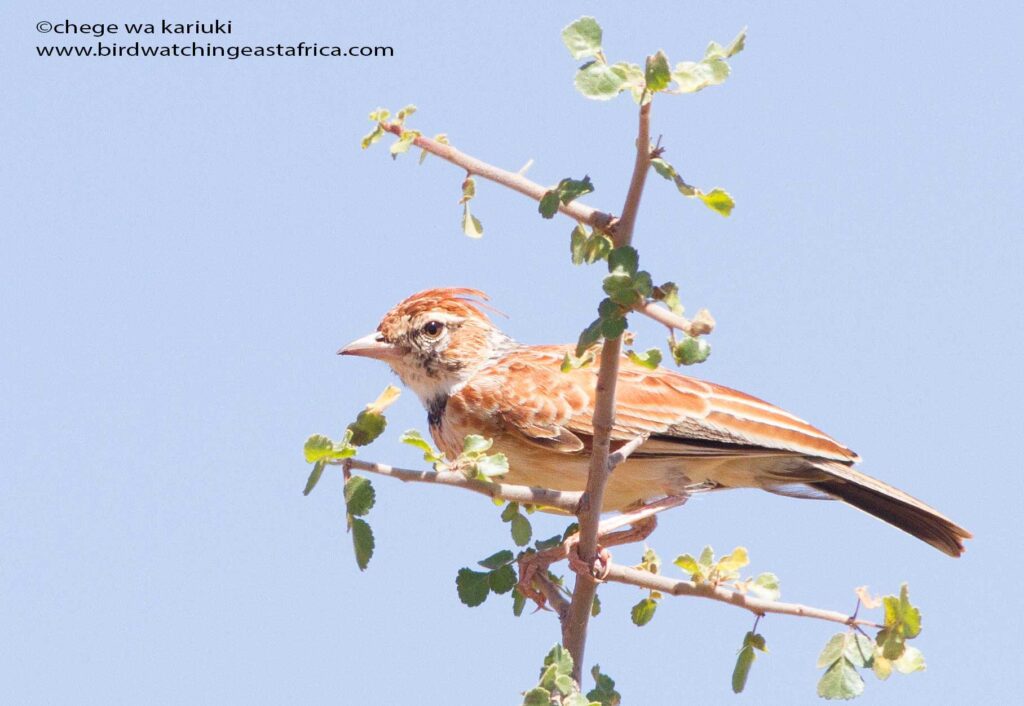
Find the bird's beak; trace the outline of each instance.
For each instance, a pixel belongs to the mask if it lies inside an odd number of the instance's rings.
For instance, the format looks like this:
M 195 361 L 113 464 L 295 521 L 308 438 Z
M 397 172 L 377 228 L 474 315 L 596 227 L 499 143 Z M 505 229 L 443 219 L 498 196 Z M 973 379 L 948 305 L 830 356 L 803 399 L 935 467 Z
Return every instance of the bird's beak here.
M 399 350 L 392 344 L 387 342 L 379 332 L 374 332 L 348 344 L 337 351 L 338 355 L 352 355 L 384 360 L 389 360 L 399 356 Z

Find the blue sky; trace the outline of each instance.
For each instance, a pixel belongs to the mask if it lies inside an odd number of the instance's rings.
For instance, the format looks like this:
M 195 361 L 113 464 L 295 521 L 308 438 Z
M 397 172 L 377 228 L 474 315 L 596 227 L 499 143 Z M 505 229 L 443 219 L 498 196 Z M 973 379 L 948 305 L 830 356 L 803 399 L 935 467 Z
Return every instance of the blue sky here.
M 1022 172 L 1021 10 L 1012 3 L 703 4 L 455 3 L 66 2 L 6 3 L 0 30 L 3 71 L 0 255 L 0 679 L 10 703 L 514 703 L 559 633 L 550 614 L 513 618 L 507 599 L 467 610 L 455 597 L 455 571 L 508 544 L 507 530 L 488 501 L 456 491 L 377 480 L 376 553 L 367 573 L 358 572 L 344 528 L 340 477 L 333 473 L 306 499 L 302 443 L 310 432 L 335 433 L 393 378 L 379 363 L 335 357 L 338 346 L 372 329 L 382 313 L 413 290 L 447 284 L 484 288 L 509 316 L 505 330 L 527 344 L 573 341 L 600 298 L 600 270 L 569 265 L 567 220 L 542 221 L 531 202 L 481 183 L 473 209 L 485 225 L 485 238 L 474 242 L 459 233 L 459 172 L 446 164 L 359 150 L 371 108 L 418 104 L 413 126 L 507 169 L 535 160 L 529 176 L 542 183 L 589 173 L 597 188 L 587 203 L 618 211 L 633 159 L 634 106 L 628 99 L 596 104 L 577 95 L 559 29 L 582 13 L 599 17 L 611 60 L 637 60 L 662 47 L 673 61 L 697 58 L 710 38 L 725 42 L 747 25 L 750 38 L 726 86 L 655 103 L 652 128 L 689 182 L 732 192 L 736 213 L 724 220 L 652 179 L 640 215 L 635 243 L 655 279 L 675 279 L 691 312 L 706 305 L 719 321 L 711 359 L 694 373 L 763 397 L 807 418 L 862 454 L 864 469 L 936 505 L 977 535 L 958 562 L 850 508 L 739 491 L 699 498 L 664 518 L 651 543 L 668 563 L 677 553 L 748 546 L 754 570 L 779 574 L 785 599 L 849 611 L 858 584 L 889 593 L 906 580 L 924 615 L 925 674 L 868 681 L 864 704 L 1008 701 L 1021 622 L 1011 598 L 1020 579 L 1019 460 L 1003 449 L 1019 441 Z M 632 704 L 813 702 L 817 655 L 834 626 L 778 616 L 761 622 L 771 652 L 756 662 L 744 697 L 728 693 L 734 655 L 751 622 L 744 612 L 696 600 L 665 600 L 652 624 L 638 630 L 627 618 L 637 590 L 609 585 L 587 649 Z M 70 41 L 35 31 L 37 21 L 203 21 L 232 19 L 231 43 L 388 44 L 396 56 L 382 59 L 42 59 L 35 45 Z M 397 433 L 426 423 L 413 394 L 392 407 L 389 431 L 366 458 L 422 467 Z M 661 342 L 659 327 L 638 320 L 641 345 Z M 540 518 L 538 536 L 553 534 L 564 523 Z M 641 550 L 625 548 L 615 558 L 633 564 Z

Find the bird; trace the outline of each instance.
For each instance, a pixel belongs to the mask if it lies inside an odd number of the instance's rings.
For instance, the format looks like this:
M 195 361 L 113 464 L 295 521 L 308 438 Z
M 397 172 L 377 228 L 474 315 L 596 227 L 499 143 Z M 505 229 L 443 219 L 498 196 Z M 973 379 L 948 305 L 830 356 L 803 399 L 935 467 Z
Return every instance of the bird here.
M 640 438 L 645 439 L 608 478 L 601 511 L 621 511 L 659 498 L 735 488 L 758 488 L 781 496 L 839 500 L 887 522 L 951 556 L 960 556 L 971 533 L 923 502 L 854 468 L 860 457 L 848 447 L 794 415 L 753 396 L 662 367 L 650 369 L 622 356 L 619 364 L 611 438 L 612 451 Z M 594 432 L 592 420 L 601 350 L 595 348 L 595 363 L 563 371 L 562 361 L 575 345 L 521 345 L 500 330 L 486 312 L 488 298 L 482 291 L 461 286 L 428 289 L 409 296 L 385 314 L 375 331 L 340 348 L 338 354 L 382 360 L 423 403 L 433 441 L 448 458 L 457 458 L 467 435 L 476 434 L 492 439 L 492 451 L 505 453 L 510 464 L 504 482 L 568 491 L 583 491 L 586 486 Z

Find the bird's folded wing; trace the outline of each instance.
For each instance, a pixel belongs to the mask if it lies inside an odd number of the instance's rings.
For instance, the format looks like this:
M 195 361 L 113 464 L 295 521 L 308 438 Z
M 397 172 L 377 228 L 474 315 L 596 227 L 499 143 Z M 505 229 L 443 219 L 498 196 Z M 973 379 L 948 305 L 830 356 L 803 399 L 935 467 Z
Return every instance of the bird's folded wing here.
M 674 455 L 763 455 L 767 453 L 799 454 L 850 463 L 859 459 L 855 453 L 806 422 L 762 400 L 725 387 L 691 378 L 664 368 L 649 370 L 622 358 L 616 393 L 616 413 L 612 439 L 623 442 L 647 433 L 652 438 L 642 446 L 639 453 Z M 559 365 L 568 348 L 557 345 L 519 348 L 495 364 L 487 377 L 494 386 L 486 390 L 466 390 L 462 393 L 484 397 L 493 413 L 501 416 L 501 426 L 549 449 L 572 453 L 586 449 L 593 434 L 592 420 L 598 363 L 562 373 Z

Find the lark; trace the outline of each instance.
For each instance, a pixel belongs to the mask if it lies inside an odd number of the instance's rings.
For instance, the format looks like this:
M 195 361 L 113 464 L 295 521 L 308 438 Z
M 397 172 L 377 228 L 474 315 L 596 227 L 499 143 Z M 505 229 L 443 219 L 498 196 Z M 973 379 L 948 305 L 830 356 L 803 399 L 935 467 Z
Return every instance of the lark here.
M 839 500 L 864 511 L 957 558 L 972 534 L 920 500 L 853 468 L 860 458 L 849 448 L 798 417 L 753 396 L 664 368 L 648 369 L 624 357 L 620 361 L 611 441 L 613 450 L 641 437 L 647 439 L 609 476 L 602 511 L 624 510 L 661 499 L 733 488 L 756 488 L 784 496 Z M 383 360 L 424 403 L 433 440 L 451 459 L 459 455 L 465 435 L 478 434 L 493 439 L 493 450 L 506 453 L 510 466 L 506 482 L 560 490 L 579 491 L 585 489 L 594 431 L 592 424 L 598 363 L 562 372 L 561 363 L 573 345 L 522 345 L 503 333 L 486 315 L 483 292 L 466 288 L 437 288 L 413 294 L 386 313 L 376 331 L 343 347 L 338 353 Z

